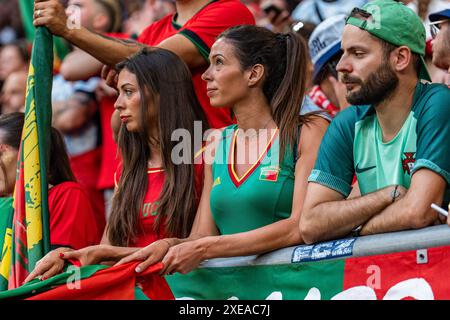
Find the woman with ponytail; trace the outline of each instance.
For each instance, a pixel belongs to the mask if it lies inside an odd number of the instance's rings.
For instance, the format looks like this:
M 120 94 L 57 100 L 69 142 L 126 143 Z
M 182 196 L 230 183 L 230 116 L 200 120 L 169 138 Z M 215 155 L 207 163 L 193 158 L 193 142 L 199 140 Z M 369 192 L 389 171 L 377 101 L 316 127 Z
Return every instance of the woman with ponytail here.
M 307 51 L 305 42 L 294 33 L 276 34 L 264 28 L 252 26 L 238 26 L 229 29 L 220 35 L 211 49 L 209 67 L 202 77 L 207 83 L 208 94 L 212 106 L 217 107 L 231 106 L 237 124 L 226 128 L 213 145 L 214 160 L 211 165 L 205 164 L 204 188 L 199 208 L 190 236 L 184 239 L 174 238 L 164 239 L 171 247 L 162 260 L 164 266 L 163 275 L 175 272 L 186 273 L 197 267 L 203 260 L 221 257 L 241 256 L 259 254 L 285 247 L 303 243 L 298 225 L 307 187 L 307 179 L 314 165 L 319 145 L 328 125 L 326 120 L 316 115 L 299 116 L 305 91 L 307 60 Z M 149 246 L 138 251 L 118 263 L 123 263 L 134 260 L 144 260 L 137 268 L 138 273 L 159 260 L 154 247 Z

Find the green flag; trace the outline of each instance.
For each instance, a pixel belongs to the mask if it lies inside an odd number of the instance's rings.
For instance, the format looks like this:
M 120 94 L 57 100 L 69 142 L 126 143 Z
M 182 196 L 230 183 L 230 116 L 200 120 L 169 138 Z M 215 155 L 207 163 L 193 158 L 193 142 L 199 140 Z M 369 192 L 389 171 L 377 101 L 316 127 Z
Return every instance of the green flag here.
M 11 258 L 8 289 L 20 287 L 27 275 L 34 269 L 36 262 L 49 252 L 50 244 L 48 202 L 48 189 L 47 172 L 49 161 L 49 152 L 52 110 L 51 105 L 51 99 L 53 59 L 53 37 L 46 28 L 40 27 L 36 31 L 27 83 L 27 89 L 25 119 L 19 156 L 17 176 L 14 197 L 13 240 Z M 3 265 L 7 261 L 1 261 Z
M 35 28 L 33 24 L 34 0 L 19 0 L 20 9 L 21 13 L 22 20 L 26 36 L 29 42 L 33 42 L 35 35 Z M 63 38 L 55 37 L 54 45 L 55 47 L 55 52 L 57 57 L 59 61 L 63 60 L 65 56 L 69 53 L 69 47 L 67 43 Z

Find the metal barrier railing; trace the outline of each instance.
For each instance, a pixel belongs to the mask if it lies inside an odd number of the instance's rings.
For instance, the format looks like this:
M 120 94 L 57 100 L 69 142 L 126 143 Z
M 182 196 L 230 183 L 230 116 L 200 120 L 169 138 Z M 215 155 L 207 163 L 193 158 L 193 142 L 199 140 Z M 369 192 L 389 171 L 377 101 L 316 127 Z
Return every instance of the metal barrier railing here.
M 412 230 L 345 239 L 334 241 L 326 242 L 308 246 L 294 246 L 281 249 L 261 255 L 256 255 L 240 257 L 213 259 L 206 261 L 201 264 L 200 268 L 243 266 L 272 265 L 288 264 L 302 261 L 298 252 L 312 252 L 316 251 L 320 257 L 319 259 L 313 259 L 307 261 L 328 260 L 356 257 L 360 257 L 416 250 L 442 246 L 450 245 L 450 228 L 446 225 L 439 225 L 416 230 Z M 335 248 L 340 245 L 344 244 L 344 248 L 350 249 L 346 255 L 338 255 L 332 256 L 330 248 Z

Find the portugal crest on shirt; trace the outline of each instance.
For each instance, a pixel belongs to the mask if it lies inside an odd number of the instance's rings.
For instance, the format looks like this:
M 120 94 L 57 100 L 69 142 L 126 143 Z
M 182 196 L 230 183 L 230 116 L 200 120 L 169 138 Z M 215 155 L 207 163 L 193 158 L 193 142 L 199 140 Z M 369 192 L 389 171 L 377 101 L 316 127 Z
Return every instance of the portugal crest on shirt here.
M 277 167 L 268 167 L 264 168 L 261 168 L 259 180 L 264 181 L 266 181 L 277 182 L 280 169 Z
M 409 174 L 410 176 L 411 174 L 412 169 L 413 171 L 415 160 L 415 152 L 405 152 L 404 155 L 405 156 L 402 161 L 402 167 L 404 172 Z

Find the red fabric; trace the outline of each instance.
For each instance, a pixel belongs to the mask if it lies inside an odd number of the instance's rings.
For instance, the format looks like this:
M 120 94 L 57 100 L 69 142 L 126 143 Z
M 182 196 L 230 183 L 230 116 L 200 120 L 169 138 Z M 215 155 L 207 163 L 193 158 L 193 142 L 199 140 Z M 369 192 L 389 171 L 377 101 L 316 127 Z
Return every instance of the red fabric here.
M 430 39 L 426 41 L 426 45 L 425 52 L 426 56 L 431 58 L 433 54 L 432 45 L 432 39 Z
M 310 89 L 309 96 L 314 103 L 319 107 L 330 114 L 333 118 L 339 112 L 339 108 L 333 105 L 328 99 L 325 94 L 321 89 L 320 86 L 316 85 L 311 90 Z
M 379 300 L 383 299 L 388 291 L 390 289 L 402 282 L 413 279 L 422 279 L 432 288 L 434 299 L 438 300 L 450 298 L 450 292 L 447 277 L 448 267 L 450 264 L 450 246 L 433 248 L 427 250 L 428 258 L 428 262 L 423 264 L 417 264 L 417 251 L 397 253 L 359 258 L 351 258 L 346 260 L 344 276 L 344 290 L 358 286 L 367 286 L 372 288 Z M 379 275 L 379 287 L 374 286 L 374 275 Z M 403 299 L 410 299 L 406 295 Z
M 166 39 L 185 30 L 193 33 L 202 40 L 209 50 L 219 34 L 232 26 L 244 24 L 255 24 L 254 18 L 250 11 L 242 4 L 236 0 L 221 0 L 210 3 L 197 13 L 178 30 L 172 23 L 174 15 L 170 15 L 152 24 L 142 33 L 138 39 L 139 42 L 152 46 L 156 46 Z M 197 97 L 206 115 L 208 122 L 212 128 L 221 128 L 232 124 L 231 113 L 230 109 L 226 108 L 214 108 L 210 104 L 206 89 L 206 83 L 200 78 L 206 69 L 206 67 L 191 70 L 192 78 Z
M 80 289 L 70 289 L 67 285 L 62 285 L 56 288 L 29 298 L 28 300 L 135 300 L 135 286 L 139 285 L 147 296 L 153 300 L 174 300 L 174 297 L 167 283 L 164 278 L 157 275 L 164 265 L 160 263 L 150 267 L 141 274 L 136 274 L 135 269 L 139 262 L 132 262 L 127 264 L 100 270 L 90 277 L 80 281 Z
M 69 246 L 74 249 L 80 249 L 92 245 L 99 244 L 102 235 L 97 225 L 95 215 L 86 192 L 80 184 L 73 182 L 64 182 L 50 189 L 48 195 L 50 219 L 50 241 L 52 245 Z
M 160 228 L 157 233 L 154 230 L 154 225 L 157 215 L 159 202 L 157 201 L 159 198 L 163 188 L 165 177 L 164 171 L 158 171 L 154 169 L 149 169 L 147 176 L 148 178 L 148 189 L 144 199 L 144 204 L 139 217 L 142 230 L 137 239 L 129 246 L 134 247 L 144 247 L 158 240 L 166 237 L 165 231 Z
M 87 192 L 89 198 L 95 214 L 95 216 L 99 230 L 103 230 L 106 224 L 104 199 L 103 192 L 97 188 L 97 184 L 99 177 L 102 151 L 100 147 L 96 149 L 80 155 L 71 157 L 70 162 L 72 170 L 77 180 L 84 188 Z

